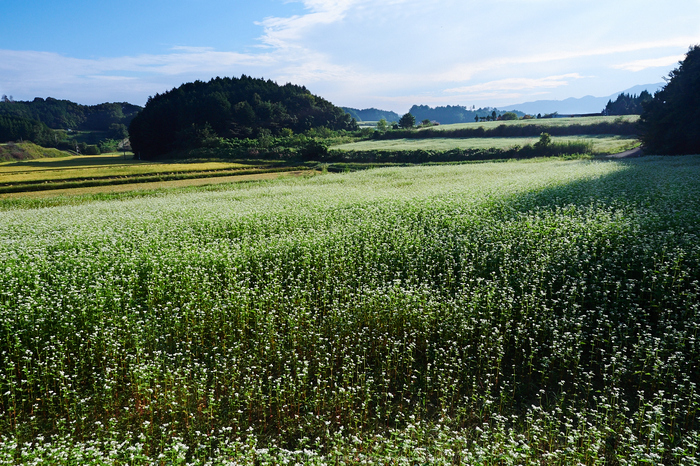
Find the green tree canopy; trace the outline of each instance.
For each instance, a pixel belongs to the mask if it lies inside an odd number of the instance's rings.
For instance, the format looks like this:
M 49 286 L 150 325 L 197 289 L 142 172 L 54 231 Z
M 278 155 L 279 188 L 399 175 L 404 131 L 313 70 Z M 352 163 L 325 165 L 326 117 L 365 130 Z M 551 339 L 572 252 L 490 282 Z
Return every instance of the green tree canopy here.
M 414 127 L 415 125 L 416 120 L 414 116 L 409 112 L 409 113 L 404 114 L 401 118 L 398 123 L 398 125 L 402 128 L 408 129 Z
M 656 93 L 651 101 L 645 104 L 640 123 L 641 133 L 641 138 L 647 151 L 659 154 L 700 154 L 700 46 L 696 45 L 690 48 L 684 60 L 670 73 L 666 86 L 660 91 Z
M 33 120 L 43 123 L 53 129 L 64 129 L 102 131 L 109 131 L 110 125 L 115 124 L 128 125 L 135 115 L 140 111 L 141 107 L 127 103 L 106 103 L 90 106 L 81 105 L 67 100 L 60 100 L 49 97 L 45 99 L 38 97 L 31 101 L 16 101 L 9 99 L 0 101 L 0 116 L 21 118 Z
M 652 96 L 648 91 L 644 90 L 638 95 L 632 95 L 623 93 L 619 94 L 615 101 L 609 100 L 604 110 L 605 114 L 610 115 L 620 115 L 641 114 L 643 110 L 643 105 L 652 100 Z
M 177 150 L 197 147 L 211 137 L 237 138 L 257 137 L 264 134 L 276 136 L 291 130 L 298 133 L 322 127 L 334 130 L 355 130 L 358 124 L 349 114 L 320 97 L 313 95 L 304 87 L 288 84 L 281 86 L 270 80 L 252 78 L 244 75 L 240 78 L 216 78 L 206 83 L 201 81 L 185 84 L 168 92 L 150 98 L 142 112 L 138 114 L 129 127 L 129 135 L 133 150 L 143 158 L 154 158 Z

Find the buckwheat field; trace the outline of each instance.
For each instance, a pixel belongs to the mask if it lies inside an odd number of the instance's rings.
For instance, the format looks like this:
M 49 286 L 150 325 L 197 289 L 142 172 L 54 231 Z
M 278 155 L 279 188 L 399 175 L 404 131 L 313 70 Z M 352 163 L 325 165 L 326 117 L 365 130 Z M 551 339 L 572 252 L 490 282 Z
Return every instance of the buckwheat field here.
M 7 208 L 0 217 L 0 463 L 105 465 L 370 464 L 492 465 L 699 464 L 700 422 L 700 156 L 612 161 L 536 161 L 385 169 L 173 192 L 144 197 L 39 208 Z

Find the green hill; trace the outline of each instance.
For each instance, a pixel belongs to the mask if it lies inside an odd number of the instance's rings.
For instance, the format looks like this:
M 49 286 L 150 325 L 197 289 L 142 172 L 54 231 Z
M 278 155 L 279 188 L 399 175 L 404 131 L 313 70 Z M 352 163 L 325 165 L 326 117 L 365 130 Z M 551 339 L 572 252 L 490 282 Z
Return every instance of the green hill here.
M 109 131 L 111 125 L 116 124 L 128 125 L 137 113 L 141 110 L 139 106 L 127 103 L 106 103 L 90 106 L 83 105 L 67 100 L 60 100 L 50 97 L 45 99 L 38 97 L 31 101 L 14 101 L 7 99 L 0 101 L 0 117 L 12 117 L 38 121 L 53 129 L 93 131 Z
M 206 141 L 216 137 L 242 139 L 267 135 L 288 135 L 292 132 L 299 133 L 315 128 L 324 127 L 333 130 L 355 130 L 357 125 L 348 114 L 325 99 L 311 94 L 305 87 L 289 84 L 281 86 L 271 80 L 257 79 L 244 75 L 240 78 L 216 78 L 206 83 L 201 81 L 185 84 L 168 92 L 149 98 L 146 107 L 131 123 L 129 132 L 132 148 L 143 158 L 154 158 L 178 150 L 200 147 Z
M 374 108 L 364 109 L 363 110 L 345 107 L 341 108 L 348 113 L 359 122 L 364 121 L 378 121 L 384 118 L 387 122 L 397 121 L 401 118 L 396 112 L 381 110 Z

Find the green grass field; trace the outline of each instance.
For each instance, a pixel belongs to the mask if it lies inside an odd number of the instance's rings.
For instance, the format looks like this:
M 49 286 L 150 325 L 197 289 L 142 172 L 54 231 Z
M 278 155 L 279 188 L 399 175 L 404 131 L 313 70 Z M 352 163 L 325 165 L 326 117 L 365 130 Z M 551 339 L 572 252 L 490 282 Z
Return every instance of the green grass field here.
M 179 191 L 76 203 L 59 197 L 52 208 L 11 208 L 0 215 L 0 464 L 200 464 L 362 464 L 501 465 L 698 464 L 700 437 L 700 240 L 700 155 L 615 161 L 538 161 L 388 168 Z
M 506 149 L 516 146 L 534 145 L 539 138 L 431 138 L 424 139 L 371 140 L 333 146 L 332 149 L 347 151 L 382 150 L 435 150 L 444 151 L 457 148 L 462 149 L 486 149 L 491 148 Z M 625 151 L 639 145 L 639 141 L 635 137 L 617 136 L 593 136 L 586 136 L 553 137 L 552 141 L 556 143 L 577 142 L 583 141 L 592 142 L 594 154 L 611 154 Z
M 565 118 L 534 119 L 524 120 L 514 120 L 483 122 L 474 122 L 454 124 L 439 125 L 420 129 L 421 130 L 431 129 L 436 130 L 452 130 L 466 128 L 477 128 L 482 126 L 486 129 L 491 129 L 503 125 L 509 126 L 514 125 L 539 125 L 548 126 L 593 125 L 606 122 L 611 123 L 617 120 L 634 122 L 639 119 L 639 115 L 627 115 L 625 116 L 603 116 L 587 117 Z

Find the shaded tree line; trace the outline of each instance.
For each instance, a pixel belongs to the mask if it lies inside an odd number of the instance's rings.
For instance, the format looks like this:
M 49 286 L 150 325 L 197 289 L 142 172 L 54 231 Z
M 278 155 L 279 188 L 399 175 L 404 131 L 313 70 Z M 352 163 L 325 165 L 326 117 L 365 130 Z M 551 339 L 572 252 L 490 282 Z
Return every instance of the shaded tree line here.
M 477 109 L 473 107 L 470 109 L 464 106 L 443 106 L 432 108 L 426 105 L 413 105 L 409 111 L 419 121 L 427 120 L 439 122 L 441 124 L 446 124 L 465 123 L 477 121 L 482 117 L 496 120 L 503 112 L 493 108 L 481 108 Z M 525 115 L 521 112 L 513 112 L 520 117 Z
M 31 101 L 17 101 L 7 98 L 0 100 L 0 116 L 20 118 L 28 120 L 34 120 L 42 123 L 53 129 L 97 131 L 109 131 L 112 124 L 127 126 L 141 109 L 141 107 L 127 103 L 106 103 L 90 106 L 78 104 L 72 101 L 55 99 L 50 97 L 45 99 L 38 97 Z
M 521 146 L 514 146 L 510 148 L 488 148 L 452 149 L 443 151 L 437 150 L 378 150 L 348 151 L 330 150 L 323 154 L 317 154 L 313 160 L 330 163 L 431 163 L 456 162 L 507 159 L 524 159 L 538 157 L 567 156 L 587 154 L 592 153 L 593 148 L 591 143 L 584 141 L 552 142 L 549 135 L 545 133 L 536 144 Z
M 606 115 L 638 115 L 642 113 L 644 104 L 652 100 L 652 96 L 648 91 L 644 90 L 638 95 L 634 95 L 623 93 L 619 94 L 615 101 L 609 100 L 603 112 Z
M 129 125 L 129 134 L 133 150 L 143 158 L 153 158 L 179 150 L 201 147 L 209 140 L 217 138 L 235 138 L 239 139 L 289 135 L 323 127 L 333 130 L 357 130 L 357 124 L 349 114 L 322 98 L 311 94 L 305 87 L 289 84 L 281 86 L 272 81 L 244 76 L 240 78 L 216 78 L 206 82 L 198 81 L 184 84 L 163 94 L 157 94 L 149 99 L 145 107 Z
M 345 107 L 341 107 L 344 111 L 348 113 L 359 122 L 364 121 L 380 121 L 382 118 L 388 122 L 394 122 L 399 120 L 400 116 L 397 112 L 381 110 L 374 108 L 364 109 L 363 110 Z

